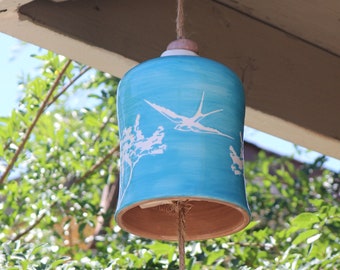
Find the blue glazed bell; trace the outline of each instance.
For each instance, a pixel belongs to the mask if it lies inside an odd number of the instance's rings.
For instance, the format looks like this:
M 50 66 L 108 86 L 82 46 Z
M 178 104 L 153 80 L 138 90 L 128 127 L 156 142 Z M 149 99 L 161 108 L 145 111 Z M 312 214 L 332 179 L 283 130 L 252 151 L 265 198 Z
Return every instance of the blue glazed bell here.
M 185 240 L 200 240 L 218 237 L 234 233 L 244 228 L 250 222 L 250 213 L 246 199 L 243 158 L 243 134 L 245 107 L 243 87 L 239 79 L 231 70 L 219 63 L 199 56 L 190 50 L 176 49 L 165 51 L 161 57 L 147 61 L 130 70 L 119 83 L 117 103 L 120 138 L 120 188 L 117 209 L 115 216 L 118 225 L 126 231 L 147 238 L 163 240 L 177 240 L 177 223 L 173 213 L 174 202 L 182 201 L 188 205 L 185 220 L 186 225 Z

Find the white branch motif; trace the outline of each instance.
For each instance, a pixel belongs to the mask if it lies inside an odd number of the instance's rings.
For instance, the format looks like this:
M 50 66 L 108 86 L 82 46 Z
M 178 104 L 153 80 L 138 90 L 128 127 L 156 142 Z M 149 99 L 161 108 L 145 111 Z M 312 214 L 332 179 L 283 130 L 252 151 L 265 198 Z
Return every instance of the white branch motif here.
M 230 156 L 233 162 L 233 163 L 231 166 L 231 168 L 235 175 L 243 175 L 244 165 L 244 150 L 243 137 L 241 131 L 240 133 L 241 147 L 240 151 L 240 155 L 237 154 L 233 146 L 231 144 L 229 148 L 230 152 Z
M 124 197 L 127 190 L 130 184 L 133 173 L 133 169 L 143 156 L 150 155 L 163 154 L 166 149 L 166 145 L 162 143 L 164 136 L 164 129 L 161 125 L 156 129 L 151 137 L 145 138 L 142 132 L 139 127 L 140 115 L 137 115 L 135 122 L 134 127 L 124 128 L 120 144 L 121 150 L 121 159 L 122 181 L 120 182 L 120 186 L 119 205 Z M 123 180 L 129 168 L 129 176 L 126 184 Z
M 223 133 L 216 129 L 209 127 L 205 126 L 199 122 L 209 115 L 220 112 L 224 109 L 215 110 L 204 114 L 202 110 L 204 98 L 204 91 L 198 108 L 196 113 L 192 117 L 188 117 L 180 115 L 166 108 L 153 103 L 147 100 L 145 100 L 146 103 L 163 115 L 171 121 L 175 123 L 176 125 L 174 129 L 181 131 L 189 131 L 199 133 L 206 133 L 220 135 L 232 139 L 234 138 Z

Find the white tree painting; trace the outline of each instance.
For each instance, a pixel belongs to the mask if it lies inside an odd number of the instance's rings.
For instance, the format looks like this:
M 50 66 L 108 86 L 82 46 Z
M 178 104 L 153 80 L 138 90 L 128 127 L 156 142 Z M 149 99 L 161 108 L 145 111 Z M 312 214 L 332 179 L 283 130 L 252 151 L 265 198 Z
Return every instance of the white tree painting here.
M 136 165 L 140 160 L 144 156 L 148 155 L 152 155 L 163 154 L 166 149 L 167 145 L 162 143 L 164 136 L 164 128 L 160 125 L 153 133 L 151 137 L 145 138 L 139 126 L 140 117 L 139 113 L 136 118 L 134 126 L 132 127 L 125 128 L 122 133 L 120 145 L 121 157 L 121 162 L 122 180 L 125 179 L 127 172 L 128 174 L 128 181 L 121 181 L 120 190 L 119 203 L 118 201 L 119 206 L 124 197 L 132 179 L 133 171 Z
M 231 144 L 229 148 L 230 152 L 230 156 L 233 162 L 233 163 L 231 166 L 231 168 L 235 175 L 243 175 L 244 167 L 244 146 L 242 133 L 240 131 L 240 135 L 241 145 L 240 152 L 239 156 L 232 145 Z
M 203 92 L 201 100 L 197 110 L 195 114 L 191 117 L 183 116 L 176 113 L 167 108 L 161 106 L 146 100 L 144 101 L 157 111 L 176 124 L 175 129 L 181 131 L 193 132 L 198 133 L 205 133 L 214 134 L 226 137 L 230 139 L 234 139 L 234 138 L 214 128 L 205 126 L 199 122 L 210 115 L 223 111 L 223 109 L 219 109 L 206 113 L 202 113 L 202 109 L 204 100 L 204 92 Z

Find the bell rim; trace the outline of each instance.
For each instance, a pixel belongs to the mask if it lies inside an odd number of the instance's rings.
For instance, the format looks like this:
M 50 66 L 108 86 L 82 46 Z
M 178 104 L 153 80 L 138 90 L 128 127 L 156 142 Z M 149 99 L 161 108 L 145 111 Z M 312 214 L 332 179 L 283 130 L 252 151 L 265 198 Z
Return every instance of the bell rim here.
M 238 212 L 242 217 L 242 221 L 235 226 L 231 228 L 227 228 L 223 230 L 219 230 L 218 232 L 211 232 L 204 233 L 197 235 L 189 235 L 184 239 L 187 241 L 198 241 L 227 236 L 238 232 L 245 228 L 249 224 L 251 220 L 251 213 L 248 204 L 246 208 L 238 204 L 233 202 L 229 202 L 219 199 L 210 198 L 197 196 L 174 196 L 172 197 L 162 198 L 158 198 L 139 201 L 126 206 L 116 211 L 115 216 L 116 223 L 119 227 L 125 231 L 140 237 L 156 240 L 177 241 L 177 235 L 174 236 L 157 234 L 144 231 L 135 227 L 133 228 L 125 223 L 123 219 L 125 214 L 134 209 L 138 207 L 142 209 L 141 205 L 153 204 L 157 202 L 159 203 L 155 206 L 147 207 L 145 208 L 150 208 L 155 207 L 166 204 L 169 202 L 182 201 L 182 202 L 187 201 L 190 205 L 190 202 L 202 202 L 218 204 L 220 205 L 229 207 Z M 176 218 L 174 215 L 174 221 Z

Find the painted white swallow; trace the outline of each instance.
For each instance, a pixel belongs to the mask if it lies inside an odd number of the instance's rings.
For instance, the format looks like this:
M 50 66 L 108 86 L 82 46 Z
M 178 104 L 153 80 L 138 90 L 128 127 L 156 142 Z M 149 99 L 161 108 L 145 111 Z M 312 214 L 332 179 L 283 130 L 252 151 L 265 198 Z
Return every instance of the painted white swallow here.
M 230 136 L 223 133 L 216 129 L 202 125 L 200 121 L 209 115 L 222 111 L 223 109 L 214 110 L 208 113 L 202 113 L 202 110 L 204 98 L 204 92 L 203 92 L 199 107 L 195 115 L 189 118 L 189 117 L 179 115 L 172 111 L 168 109 L 148 101 L 144 99 L 145 102 L 149 104 L 149 105 L 167 118 L 171 121 L 177 124 L 175 127 L 176 130 L 200 133 L 205 133 L 214 134 L 226 137 L 231 139 L 235 139 Z

